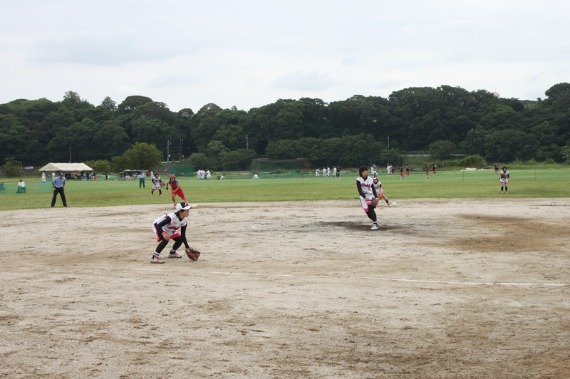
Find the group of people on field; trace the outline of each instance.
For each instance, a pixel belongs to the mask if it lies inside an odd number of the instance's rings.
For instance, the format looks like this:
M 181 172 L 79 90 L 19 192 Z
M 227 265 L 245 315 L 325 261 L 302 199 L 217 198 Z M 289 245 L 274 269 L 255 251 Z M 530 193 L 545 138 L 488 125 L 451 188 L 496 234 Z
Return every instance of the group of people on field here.
M 370 170 L 372 173 L 372 179 L 369 175 L 369 170 L 365 167 L 360 167 L 359 171 L 359 175 L 356 179 L 356 184 L 359 198 L 362 208 L 372 223 L 371 230 L 375 230 L 379 229 L 377 217 L 375 210 L 381 200 L 383 200 L 390 206 L 392 205 L 382 189 L 382 185 L 378 178 L 377 173 L 373 165 Z M 503 194 L 508 194 L 508 185 L 510 174 L 506 166 L 502 167 L 502 171 L 499 172 L 498 164 L 494 164 L 495 173 L 499 174 L 500 186 L 500 192 Z M 426 166 L 426 177 L 429 178 L 430 168 L 434 176 L 437 173 L 436 165 L 427 163 Z M 404 176 L 410 176 L 410 168 L 407 164 L 405 171 L 403 165 L 400 169 L 400 179 L 403 180 Z M 388 173 L 391 165 L 388 165 Z
M 151 174 L 152 187 L 151 195 L 157 190 L 162 197 L 162 187 L 171 190 L 171 198 L 175 211 L 160 215 L 153 223 L 152 228 L 158 244 L 153 252 L 150 262 L 156 264 L 165 263 L 160 254 L 171 240 L 175 241 L 169 252 L 168 258 L 179 258 L 183 256 L 176 251 L 183 245 L 187 256 L 195 262 L 201 253 L 189 245 L 186 234 L 188 223 L 187 218 L 192 207 L 188 202 L 185 194 L 174 174 L 170 174 L 168 182 L 164 183 L 158 174 Z M 367 167 L 359 167 L 359 175 L 356 179 L 356 185 L 361 206 L 363 210 L 372 223 L 370 230 L 379 230 L 376 208 L 382 200 L 389 206 L 395 205 L 386 195 L 373 165 L 371 168 L 372 176 L 369 176 L 369 171 Z M 65 192 L 66 179 L 62 171 L 52 178 L 53 195 L 50 207 L 55 206 L 58 194 L 61 199 L 64 207 L 67 207 Z M 506 166 L 502 167 L 502 171 L 498 171 L 498 165 L 494 164 L 494 170 L 499 176 L 501 193 L 508 194 L 508 185 L 510 174 Z M 430 167 L 435 175 L 436 167 L 434 163 L 431 167 L 426 164 L 426 175 L 429 175 Z M 408 164 L 404 172 L 403 166 L 400 170 L 400 175 L 409 175 L 410 168 Z M 183 201 L 177 203 L 177 196 Z
M 340 167 L 334 166 L 331 171 L 331 167 L 323 167 L 322 172 L 320 168 L 316 168 L 315 172 L 315 176 L 318 177 L 322 176 L 323 177 L 330 177 L 332 173 L 332 178 L 340 178 L 340 171 L 341 171 Z

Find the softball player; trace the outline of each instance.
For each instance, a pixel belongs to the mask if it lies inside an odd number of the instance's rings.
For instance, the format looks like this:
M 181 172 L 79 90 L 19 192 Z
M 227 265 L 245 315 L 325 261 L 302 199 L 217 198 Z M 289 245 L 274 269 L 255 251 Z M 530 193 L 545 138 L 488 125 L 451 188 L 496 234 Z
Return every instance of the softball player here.
M 360 176 L 356 178 L 356 184 L 362 208 L 372 222 L 371 230 L 378 230 L 377 216 L 375 212 L 375 208 L 378 203 L 377 194 L 373 184 L 373 180 L 368 175 L 368 169 L 365 167 L 360 167 L 359 172 Z
M 384 200 L 388 206 L 391 206 L 389 199 L 387 197 L 384 192 L 382 188 L 382 183 L 379 181 L 377 176 L 374 176 L 373 181 L 373 185 L 377 195 L 377 199 L 380 200 Z
M 184 193 L 177 180 L 174 174 L 170 174 L 169 179 L 169 180 L 166 185 L 166 189 L 167 191 L 169 186 L 171 187 L 171 191 L 172 201 L 175 207 L 177 206 L 176 200 L 176 196 L 179 196 L 183 201 L 187 203 L 187 200 Z
M 503 168 L 502 166 L 502 171 L 499 176 L 501 188 L 500 189 L 501 193 L 503 193 L 503 187 L 504 189 L 504 194 L 508 194 L 508 185 L 510 174 L 505 165 Z
M 159 175 L 157 173 L 156 176 L 151 176 L 152 185 L 151 194 L 152 195 L 153 195 L 155 190 L 158 190 L 159 194 L 159 196 L 162 196 L 162 182 Z
M 183 202 L 176 205 L 176 211 L 161 216 L 156 219 L 153 224 L 153 229 L 156 239 L 159 243 L 156 248 L 152 256 L 150 263 L 155 263 L 159 264 L 165 261 L 159 256 L 163 250 L 171 239 L 175 241 L 168 256 L 170 258 L 181 258 L 181 255 L 176 251 L 183 243 L 186 248 L 190 248 L 186 237 L 187 219 L 191 206 L 187 202 Z

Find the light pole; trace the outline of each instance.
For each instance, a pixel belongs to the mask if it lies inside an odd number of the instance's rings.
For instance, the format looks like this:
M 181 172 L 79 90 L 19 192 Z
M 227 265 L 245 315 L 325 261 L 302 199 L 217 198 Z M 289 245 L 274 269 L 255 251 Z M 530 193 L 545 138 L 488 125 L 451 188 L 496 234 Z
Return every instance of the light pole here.
M 170 154 L 169 150 L 170 144 L 171 143 L 169 139 L 167 141 L 167 163 L 169 163 Z

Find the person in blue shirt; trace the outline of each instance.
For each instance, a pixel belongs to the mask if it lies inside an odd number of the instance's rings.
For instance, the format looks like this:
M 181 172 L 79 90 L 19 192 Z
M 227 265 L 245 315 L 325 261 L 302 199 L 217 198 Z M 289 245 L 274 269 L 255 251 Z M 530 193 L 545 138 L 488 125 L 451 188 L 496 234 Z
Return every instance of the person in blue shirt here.
M 58 193 L 60 196 L 64 207 L 67 207 L 66 199 L 64 191 L 66 180 L 63 172 L 59 172 L 58 176 L 57 176 L 52 179 L 53 195 L 51 203 L 51 207 L 54 207 Z

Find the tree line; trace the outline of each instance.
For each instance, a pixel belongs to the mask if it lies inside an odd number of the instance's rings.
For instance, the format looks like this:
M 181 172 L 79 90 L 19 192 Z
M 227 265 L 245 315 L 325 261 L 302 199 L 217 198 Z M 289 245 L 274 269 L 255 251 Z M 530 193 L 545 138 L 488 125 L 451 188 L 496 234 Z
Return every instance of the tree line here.
M 356 166 L 373 163 L 383 164 L 387 162 L 401 164 L 403 152 L 428 151 L 437 159 L 447 159 L 454 154 L 479 155 L 489 162 L 536 161 L 567 162 L 570 143 L 570 83 L 559 83 L 546 90 L 545 99 L 523 100 L 502 98 L 485 90 L 468 91 L 459 87 L 412 87 L 393 92 L 388 98 L 356 95 L 345 100 L 326 103 L 316 98 L 284 99 L 247 111 L 235 108 L 223 109 L 211 102 L 195 112 L 189 107 L 174 113 L 163 103 L 144 96 L 130 96 L 118 104 L 107 96 L 100 105 L 90 104 L 73 91 L 66 92 L 62 101 L 56 102 L 45 99 L 29 100 L 21 99 L 0 105 L 0 162 L 17 161 L 26 166 L 36 166 L 51 162 L 109 161 L 117 171 L 134 162 L 126 158 L 140 156 L 152 156 L 154 161 L 185 160 L 198 167 L 220 170 L 247 170 L 252 159 L 262 157 L 277 159 L 307 158 L 317 167 L 325 165 Z M 142 155 L 132 152 L 142 149 Z

